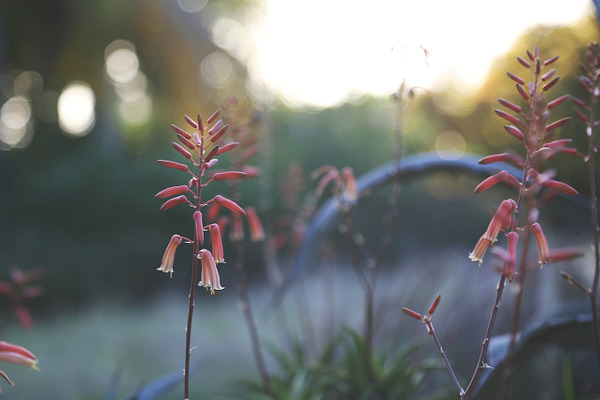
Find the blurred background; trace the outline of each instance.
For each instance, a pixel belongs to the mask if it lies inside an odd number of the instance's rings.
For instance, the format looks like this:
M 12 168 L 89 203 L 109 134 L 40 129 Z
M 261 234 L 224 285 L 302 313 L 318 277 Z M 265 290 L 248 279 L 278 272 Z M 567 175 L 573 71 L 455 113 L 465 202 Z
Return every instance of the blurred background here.
M 264 174 L 242 184 L 242 206 L 255 205 L 270 237 L 276 235 L 283 217 L 293 212 L 283 184 L 297 178 L 298 201 L 304 201 L 315 187 L 308 174 L 320 165 L 352 166 L 357 177 L 395 158 L 398 123 L 402 126 L 402 153 L 433 152 L 454 159 L 468 153 L 485 154 L 519 148 L 494 114 L 498 97 L 519 101 L 506 70 L 521 72 L 515 57 L 538 45 L 543 59 L 561 55 L 556 67 L 562 78 L 552 93 L 585 97 L 576 79 L 588 42 L 599 39 L 596 9 L 590 0 L 478 2 L 474 0 L 417 2 L 405 1 L 150 0 L 144 1 L 7 0 L 0 3 L 0 280 L 10 281 L 10 270 L 42 270 L 43 295 L 26 303 L 34 319 L 33 330 L 24 330 L 9 314 L 1 339 L 26 346 L 40 358 L 41 373 L 10 366 L 1 367 L 17 384 L 13 390 L 4 384 L 2 398 L 104 399 L 114 373 L 120 372 L 119 397 L 132 392 L 137 385 L 182 367 L 187 281 L 187 254 L 179 251 L 172 280 L 156 271 L 171 234 L 189 235 L 193 226 L 187 209 L 161 212 L 155 194 L 163 188 L 183 183 L 178 172 L 159 167 L 155 159 L 179 160 L 169 143 L 174 139 L 169 123 L 185 126 L 184 114 L 208 116 L 234 96 L 253 121 L 261 151 L 252 161 Z M 473 271 L 466 258 L 499 197 L 477 198 L 471 193 L 478 179 L 438 173 L 403 188 L 396 243 L 387 271 L 390 285 L 381 285 L 382 309 L 399 311 L 400 301 L 430 301 L 449 275 L 439 274 L 439 282 L 431 282 L 431 265 L 458 264 L 462 275 Z M 198 299 L 197 341 L 220 338 L 197 353 L 201 364 L 198 381 L 206 398 L 227 398 L 217 389 L 226 378 L 253 377 L 250 351 L 237 303 L 236 280 L 230 262 L 220 268 L 225 291 Z M 263 246 L 247 244 L 251 285 L 261 317 L 269 307 Z M 359 321 L 344 305 L 360 302 L 351 295 L 356 283 L 342 265 L 337 274 L 339 291 L 323 294 L 340 298 L 339 324 Z M 585 194 L 585 169 L 583 163 L 556 159 L 559 177 Z M 568 204 L 569 215 L 553 223 L 577 242 L 588 240 L 575 224 L 588 216 L 576 205 Z M 381 209 L 375 199 L 360 212 L 364 232 L 377 232 Z M 573 120 L 560 136 L 574 138 L 574 147 L 585 150 L 584 126 Z M 411 271 L 432 287 L 422 294 L 399 288 Z M 490 289 L 460 294 L 464 279 L 447 289 L 456 300 L 473 300 Z M 395 316 L 379 334 L 392 338 L 400 323 Z M 278 328 L 272 319 L 264 317 L 265 337 L 276 337 Z M 275 256 L 283 267 L 294 255 L 277 247 Z M 571 114 L 570 104 L 556 109 L 553 120 Z M 232 369 L 227 377 L 205 365 L 214 365 Z M 423 328 L 411 323 L 405 330 L 407 337 Z M 227 195 L 227 185 L 210 187 Z

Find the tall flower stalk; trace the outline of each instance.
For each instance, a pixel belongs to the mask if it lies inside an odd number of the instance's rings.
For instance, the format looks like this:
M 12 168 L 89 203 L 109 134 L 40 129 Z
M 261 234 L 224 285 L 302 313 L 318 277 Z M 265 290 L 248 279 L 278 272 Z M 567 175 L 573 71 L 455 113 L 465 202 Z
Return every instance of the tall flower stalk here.
M 477 363 L 467 387 L 462 388 L 434 333 L 430 312 L 426 318 L 409 309 L 404 309 L 405 313 L 423 321 L 444 357 L 446 364 L 463 400 L 469 399 L 484 370 L 491 367 L 486 362 L 487 352 L 506 283 L 515 284 L 516 294 L 515 307 L 504 379 L 503 398 L 508 395 L 512 370 L 512 360 L 520 326 L 523 288 L 528 270 L 542 264 L 567 258 L 576 254 L 567 250 L 550 251 L 543 231 L 538 221 L 538 200 L 545 191 L 556 192 L 571 196 L 579 194 L 576 190 L 564 183 L 553 179 L 554 171 L 544 169 L 545 160 L 561 153 L 577 154 L 576 150 L 568 147 L 569 139 L 554 139 L 557 129 L 566 124 L 570 118 L 565 118 L 549 123 L 550 111 L 567 100 L 570 96 L 564 95 L 548 102 L 547 92 L 560 80 L 555 69 L 547 69 L 558 60 L 558 56 L 542 61 L 536 47 L 533 52 L 527 50 L 527 58 L 517 57 L 518 63 L 534 76 L 531 82 L 527 82 L 517 74 L 508 71 L 508 77 L 515 82 L 517 91 L 526 105 L 522 107 L 506 99 L 498 99 L 504 109 L 496 109 L 495 113 L 509 123 L 503 128 L 523 145 L 523 156 L 511 153 L 494 154 L 480 160 L 481 165 L 499 162 L 508 162 L 523 171 L 519 178 L 503 170 L 483 180 L 475 189 L 475 193 L 483 192 L 500 183 L 517 190 L 516 199 L 506 199 L 499 206 L 488 226 L 468 257 L 481 266 L 485 254 L 491 248 L 502 264 L 499 283 Z M 532 235 L 538 246 L 538 259 L 534 262 L 529 261 L 528 250 Z M 507 248 L 493 247 L 500 237 L 506 236 Z M 522 251 L 518 257 L 517 248 Z
M 564 271 L 562 274 L 569 282 L 573 283 L 588 295 L 591 307 L 596 355 L 599 368 L 600 368 L 600 323 L 598 317 L 597 295 L 600 282 L 600 246 L 597 198 L 597 193 L 595 173 L 595 161 L 599 145 L 595 132 L 598 125 L 596 110 L 600 95 L 600 46 L 593 41 L 588 47 L 587 56 L 587 64 L 579 64 L 583 73 L 579 78 L 579 82 L 589 94 L 589 103 L 577 98 L 572 98 L 573 102 L 579 107 L 575 109 L 576 115 L 586 124 L 586 135 L 588 139 L 588 146 L 586 158 L 588 165 L 588 174 L 590 197 L 591 221 L 593 230 L 594 272 L 593 282 L 590 288 L 580 283 Z
M 220 108 L 204 122 L 199 113 L 196 121 L 186 115 L 185 120 L 195 131 L 191 134 L 175 125 L 170 125 L 179 140 L 172 143 L 173 148 L 185 159 L 186 164 L 167 160 L 157 160 L 160 165 L 186 173 L 188 180 L 187 184 L 169 187 L 156 194 L 156 198 L 170 198 L 161 206 L 161 210 L 167 210 L 178 205 L 188 205 L 193 211 L 194 234 L 192 239 L 177 234 L 173 235 L 163 256 L 162 262 L 158 270 L 172 275 L 174 271 L 174 261 L 176 250 L 181 243 L 192 244 L 192 263 L 186 332 L 184 379 L 184 399 L 189 399 L 190 387 L 190 365 L 193 312 L 195 306 L 196 286 L 203 286 L 213 294 L 218 290 L 222 290 L 217 264 L 224 262 L 219 231 L 210 225 L 205 228 L 201 209 L 212 203 L 225 207 L 235 215 L 245 215 L 246 213 L 237 203 L 220 195 L 203 202 L 202 197 L 202 190 L 213 181 L 245 178 L 246 173 L 239 171 L 224 171 L 213 174 L 209 179 L 205 179 L 206 172 L 217 163 L 216 156 L 233 149 L 236 145 L 222 146 L 216 143 L 225 135 L 229 127 L 219 119 Z M 204 234 L 207 230 L 211 233 L 212 251 L 204 248 Z M 198 281 L 199 260 L 201 264 L 201 277 Z

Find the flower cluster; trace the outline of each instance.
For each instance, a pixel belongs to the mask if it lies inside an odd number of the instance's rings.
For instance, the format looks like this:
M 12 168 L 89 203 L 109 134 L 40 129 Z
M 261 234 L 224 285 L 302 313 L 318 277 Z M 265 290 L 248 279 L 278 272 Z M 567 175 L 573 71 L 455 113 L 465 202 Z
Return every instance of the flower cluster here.
M 17 318 L 24 329 L 31 329 L 33 326 L 33 320 L 29 311 L 25 305 L 25 301 L 42 296 L 42 290 L 40 286 L 36 285 L 31 285 L 31 282 L 38 279 L 42 273 L 42 269 L 34 269 L 24 272 L 19 267 L 13 267 L 10 272 L 10 282 L 0 281 L 0 294 L 6 297 L 11 304 L 12 312 Z
M 205 173 L 217 164 L 216 156 L 235 149 L 239 143 L 233 142 L 220 146 L 220 140 L 228 130 L 229 126 L 219 119 L 220 108 L 204 122 L 200 114 L 195 121 L 186 115 L 185 120 L 196 131 L 189 133 L 175 125 L 170 125 L 177 137 L 178 141 L 172 143 L 175 150 L 187 160 L 187 164 L 166 160 L 157 160 L 160 165 L 187 173 L 190 177 L 187 184 L 169 187 L 156 194 L 156 198 L 168 198 L 162 206 L 160 210 L 167 210 L 181 204 L 187 204 L 194 210 L 193 217 L 195 229 L 193 240 L 177 234 L 173 235 L 164 254 L 159 270 L 172 275 L 175 253 L 179 245 L 183 242 L 193 244 L 194 257 L 198 258 L 202 264 L 202 274 L 199 285 L 203 286 L 213 294 L 215 290 L 223 290 L 216 265 L 225 262 L 219 224 L 214 223 L 205 226 L 203 222 L 202 208 L 210 204 L 216 204 L 220 207 L 224 207 L 237 216 L 246 215 L 246 211 L 235 202 L 218 194 L 206 202 L 202 202 L 202 189 L 213 181 L 234 180 L 246 177 L 247 173 L 243 171 L 220 171 L 214 173 L 204 182 Z M 204 234 L 207 230 L 210 234 L 212 251 L 200 247 L 204 245 Z
M 527 50 L 527 58 L 517 57 L 518 63 L 534 76 L 530 83 L 513 72 L 508 72 L 509 78 L 515 82 L 517 91 L 528 106 L 523 107 L 504 99 L 499 99 L 500 104 L 507 110 L 496 109 L 494 113 L 510 123 L 504 126 L 505 130 L 520 141 L 524 147 L 525 153 L 524 157 L 511 153 L 494 154 L 480 160 L 480 164 L 489 164 L 502 161 L 509 163 L 522 170 L 522 175 L 518 178 L 503 170 L 483 180 L 475 189 L 475 193 L 479 193 L 501 183 L 518 190 L 518 200 L 507 199 L 503 201 L 494 215 L 486 231 L 481 237 L 468 257 L 473 261 L 481 263 L 488 248 L 494 244 L 500 231 L 506 233 L 508 243 L 507 248 L 494 251 L 504 263 L 502 274 L 510 281 L 515 273 L 516 251 L 520 232 L 528 230 L 533 234 L 538 246 L 539 264 L 547 263 L 559 258 L 564 258 L 565 251 L 554 253 L 550 251 L 546 238 L 537 220 L 538 214 L 534 200 L 545 191 L 549 191 L 570 196 L 578 195 L 577 191 L 569 185 L 553 179 L 555 171 L 543 169 L 545 161 L 558 154 L 579 154 L 575 149 L 568 147 L 571 139 L 554 139 L 557 130 L 569 121 L 569 117 L 549 123 L 550 111 L 567 100 L 570 95 L 564 95 L 548 102 L 547 93 L 559 80 L 555 69 L 547 69 L 558 60 L 558 55 L 542 62 L 537 48 L 532 52 Z M 528 202 L 529 209 L 524 226 L 519 226 L 519 211 L 524 200 Z
M 230 157 L 233 169 L 244 172 L 244 179 L 258 177 L 262 172 L 259 167 L 248 163 L 259 152 L 259 145 L 256 130 L 250 128 L 254 119 L 238 104 L 237 98 L 229 98 L 224 107 L 229 129 L 228 135 L 230 142 L 224 146 L 231 146 Z M 230 217 L 226 216 L 218 216 L 221 205 L 215 201 L 210 207 L 207 213 L 207 220 L 217 222 L 223 233 L 229 228 L 230 232 L 229 237 L 233 242 L 241 242 L 245 237 L 243 226 L 243 219 L 241 215 L 234 214 Z M 255 208 L 250 206 L 244 209 L 251 241 L 256 242 L 264 240 L 265 234 L 262 224 Z M 230 181 L 232 197 L 237 200 L 239 193 L 239 179 Z M 215 175 L 221 173 L 216 171 Z

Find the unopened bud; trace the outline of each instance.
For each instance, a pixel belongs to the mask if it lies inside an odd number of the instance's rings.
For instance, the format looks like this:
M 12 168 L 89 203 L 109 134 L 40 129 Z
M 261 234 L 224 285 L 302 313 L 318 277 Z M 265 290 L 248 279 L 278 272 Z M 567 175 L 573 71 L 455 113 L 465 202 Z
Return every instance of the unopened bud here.
M 431 316 L 435 311 L 440 302 L 441 298 L 441 295 L 438 295 L 434 301 L 431 305 L 428 311 L 428 314 Z
M 404 313 L 416 319 L 421 320 L 422 320 L 422 315 L 414 311 L 404 307 L 403 306 L 402 310 Z

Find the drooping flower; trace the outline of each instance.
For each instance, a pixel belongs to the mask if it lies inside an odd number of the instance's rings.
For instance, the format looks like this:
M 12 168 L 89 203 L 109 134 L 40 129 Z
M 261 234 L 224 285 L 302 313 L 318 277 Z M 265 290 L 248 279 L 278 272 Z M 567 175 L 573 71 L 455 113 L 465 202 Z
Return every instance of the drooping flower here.
M 198 238 L 199 245 L 203 246 L 204 240 L 204 231 L 202 215 L 201 211 L 197 211 L 193 214 L 193 218 L 195 223 L 195 233 L 197 240 Z
M 504 200 L 498 208 L 494 216 L 490 222 L 484 236 L 490 240 L 492 246 L 496 240 L 500 230 L 506 230 L 509 228 L 511 221 L 511 213 L 515 210 L 516 206 L 516 202 L 512 199 Z
M 38 365 L 38 360 L 30 351 L 23 347 L 2 341 L 0 341 L 0 361 L 8 362 L 13 364 L 26 366 L 39 371 Z M 2 370 L 0 374 L 9 384 L 12 388 L 14 384 Z
M 219 225 L 215 223 L 216 224 L 211 224 L 207 226 L 208 229 L 211 236 L 212 248 L 212 253 L 215 263 L 225 263 L 224 257 L 224 253 L 220 229 Z
M 213 296 L 216 290 L 221 290 L 225 288 L 221 286 L 219 274 L 214 260 L 211 252 L 205 249 L 201 249 L 198 254 L 198 258 L 200 258 L 202 265 L 202 271 L 201 280 L 198 285 L 204 287 L 208 290 L 210 290 Z
M 478 262 L 480 266 L 484 256 L 488 248 L 492 242 L 489 238 L 487 238 L 485 234 L 479 239 L 473 251 L 469 255 L 469 259 L 475 262 Z
M 172 237 L 164 253 L 161 265 L 157 270 L 168 273 L 172 276 L 175 253 L 177 248 L 182 241 L 182 237 L 176 234 L 172 236 Z
M 550 252 L 548 243 L 546 238 L 539 223 L 535 223 L 531 225 L 530 229 L 536 240 L 538 249 L 539 259 L 539 264 L 541 265 L 550 261 Z
M 264 240 L 265 236 L 263 227 L 254 207 L 247 207 L 246 211 L 247 213 L 246 217 L 248 221 L 251 239 L 253 242 L 260 241 Z

